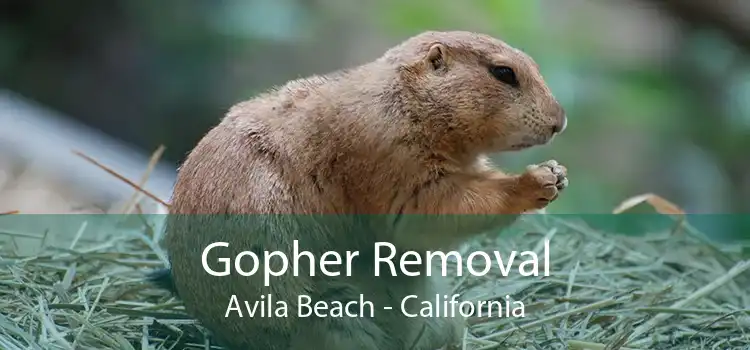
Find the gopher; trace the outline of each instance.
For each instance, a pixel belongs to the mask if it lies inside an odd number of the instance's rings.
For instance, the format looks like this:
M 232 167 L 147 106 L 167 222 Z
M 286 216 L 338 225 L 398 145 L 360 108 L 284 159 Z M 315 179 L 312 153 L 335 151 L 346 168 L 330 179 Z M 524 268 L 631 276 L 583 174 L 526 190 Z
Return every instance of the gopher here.
M 565 112 L 546 84 L 534 60 L 519 49 L 488 35 L 465 31 L 427 32 L 411 37 L 367 64 L 322 75 L 295 80 L 233 106 L 219 123 L 203 137 L 181 165 L 171 201 L 171 211 L 163 244 L 170 259 L 170 269 L 155 273 L 152 279 L 175 292 L 190 313 L 228 349 L 433 350 L 458 344 L 464 332 L 464 319 L 457 317 L 406 317 L 399 306 L 405 295 L 419 296 L 406 309 L 417 310 L 420 300 L 434 300 L 436 295 L 449 292 L 444 276 L 373 275 L 373 249 L 375 242 L 390 242 L 400 254 L 406 251 L 426 252 L 451 248 L 472 237 L 510 225 L 518 215 L 548 206 L 568 184 L 566 168 L 553 160 L 530 166 L 521 174 L 507 174 L 491 166 L 486 155 L 547 144 L 567 127 Z M 223 277 L 210 276 L 201 265 L 202 251 L 213 242 L 228 242 L 229 246 L 208 255 L 208 264 L 244 252 L 280 251 L 291 257 L 294 242 L 317 258 L 327 251 L 359 251 L 351 275 L 327 276 L 310 272 L 315 263 L 302 261 L 297 276 L 290 271 L 265 286 L 261 274 L 244 276 L 234 273 Z M 299 317 L 299 295 L 308 295 L 313 301 L 348 302 L 364 297 L 376 306 L 376 312 L 359 317 Z M 257 301 L 288 304 L 287 317 L 239 315 L 227 310 L 231 296 L 252 306 Z

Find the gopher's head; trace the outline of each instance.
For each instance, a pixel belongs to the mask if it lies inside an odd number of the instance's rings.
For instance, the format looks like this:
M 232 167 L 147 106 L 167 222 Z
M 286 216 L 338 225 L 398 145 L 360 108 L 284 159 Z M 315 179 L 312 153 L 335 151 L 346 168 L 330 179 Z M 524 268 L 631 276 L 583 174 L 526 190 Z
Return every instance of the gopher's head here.
M 415 102 L 411 109 L 413 122 L 433 134 L 428 136 L 436 143 L 451 147 L 461 147 L 468 151 L 489 152 L 517 150 L 548 143 L 566 128 L 567 120 L 564 110 L 553 95 L 542 77 L 538 66 L 530 56 L 498 39 L 486 35 L 469 32 L 454 31 L 450 32 L 426 32 L 413 37 L 386 52 L 381 60 L 395 67 L 402 82 L 408 88 L 404 93 L 411 94 Z

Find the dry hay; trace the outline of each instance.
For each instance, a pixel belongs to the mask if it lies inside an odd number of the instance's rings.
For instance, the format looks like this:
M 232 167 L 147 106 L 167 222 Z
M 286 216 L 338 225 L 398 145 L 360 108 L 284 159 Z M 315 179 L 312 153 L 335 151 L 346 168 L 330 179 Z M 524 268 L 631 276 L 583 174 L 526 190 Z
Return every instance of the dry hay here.
M 506 295 L 525 304 L 525 318 L 470 318 L 462 349 L 567 349 L 578 350 L 675 349 L 750 349 L 750 272 L 750 261 L 742 260 L 741 251 L 726 251 L 709 242 L 685 221 L 679 208 L 657 196 L 645 195 L 632 198 L 616 209 L 618 213 L 646 202 L 660 213 L 677 215 L 676 226 L 636 237 L 600 232 L 574 219 L 544 215 L 528 216 L 519 235 L 490 238 L 468 244 L 464 251 L 497 250 L 506 257 L 509 251 L 542 251 L 545 239 L 550 241 L 550 277 L 525 277 L 517 275 L 456 278 L 455 289 L 467 300 L 503 300 Z M 210 349 L 206 332 L 185 314 L 178 299 L 144 281 L 144 274 L 165 264 L 164 254 L 157 245 L 161 231 L 159 223 L 149 219 L 164 217 L 130 215 L 124 223 L 122 215 L 110 226 L 89 225 L 84 215 L 77 233 L 67 247 L 51 247 L 43 244 L 48 238 L 43 232 L 18 232 L 0 227 L 0 238 L 9 238 L 0 259 L 0 349 Z M 45 250 L 33 256 L 16 256 L 14 243 L 18 239 L 39 239 Z M 138 184 L 122 178 L 143 196 L 164 203 L 140 188 L 147 179 L 147 173 Z M 138 206 L 134 196 L 121 212 L 132 213 Z M 87 160 L 120 179 L 117 173 L 83 155 Z M 152 158 L 149 168 L 154 165 L 163 149 L 158 149 Z
M 464 340 L 464 349 L 750 349 L 750 328 L 747 262 L 740 259 L 738 253 L 721 252 L 701 239 L 684 224 L 677 232 L 654 233 L 641 238 L 600 233 L 574 220 L 547 215 L 526 225 L 531 228 L 516 236 L 474 242 L 466 250 L 541 251 L 545 237 L 551 241 L 550 277 L 496 276 L 457 278 L 456 289 L 471 300 L 503 299 L 506 295 L 525 303 L 526 318 L 471 318 Z M 9 350 L 28 349 L 208 349 L 203 331 L 183 313 L 179 301 L 143 281 L 143 274 L 163 265 L 163 256 L 154 242 L 159 231 L 143 221 L 135 225 L 131 222 L 112 229 L 107 240 L 84 243 L 85 228 L 66 248 L 48 248 L 41 254 L 31 257 L 19 257 L 5 252 L 0 261 L 3 266 L 0 278 L 0 348 Z

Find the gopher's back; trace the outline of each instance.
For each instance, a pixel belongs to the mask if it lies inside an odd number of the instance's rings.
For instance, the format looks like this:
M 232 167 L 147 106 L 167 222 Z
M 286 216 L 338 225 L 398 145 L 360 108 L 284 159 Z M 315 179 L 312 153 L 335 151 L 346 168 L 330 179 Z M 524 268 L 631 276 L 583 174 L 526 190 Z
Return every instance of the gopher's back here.
M 383 167 L 391 165 L 385 160 L 378 160 L 377 152 L 388 139 L 378 135 L 377 128 L 356 119 L 356 112 L 344 113 L 345 106 L 320 103 L 326 93 L 323 79 L 305 83 L 295 82 L 280 90 L 236 105 L 218 125 L 207 133 L 182 164 L 173 193 L 171 208 L 164 244 L 169 254 L 175 289 L 189 312 L 233 348 L 253 347 L 268 349 L 284 349 L 289 338 L 295 330 L 293 311 L 289 317 L 251 318 L 224 318 L 232 294 L 251 303 L 270 293 L 277 300 L 286 300 L 291 311 L 296 309 L 297 296 L 314 293 L 315 279 L 305 276 L 305 265 L 299 277 L 288 273 L 275 279 L 268 288 L 263 286 L 262 274 L 246 277 L 234 273 L 223 277 L 208 276 L 201 264 L 202 249 L 215 242 L 228 242 L 230 246 L 208 256 L 209 263 L 251 250 L 260 256 L 261 251 L 282 251 L 291 257 L 293 240 L 298 240 L 301 247 L 317 257 L 328 250 L 358 250 L 362 247 L 372 247 L 374 236 L 350 234 L 343 226 L 340 231 L 332 230 L 331 222 L 315 223 L 310 214 L 337 214 L 388 210 L 387 206 L 375 204 L 394 197 L 383 192 L 396 186 L 384 184 L 393 181 Z
M 368 97 L 368 89 L 361 90 L 346 81 L 362 81 L 355 72 L 346 71 L 292 81 L 282 87 L 233 106 L 219 125 L 209 131 L 191 152 L 180 168 L 173 194 L 171 212 L 178 214 L 211 214 L 348 213 L 389 213 L 394 194 L 387 190 L 405 186 L 404 180 L 414 181 L 419 168 L 409 150 L 400 146 L 406 129 L 397 121 L 381 119 L 377 110 L 384 105 L 377 97 Z

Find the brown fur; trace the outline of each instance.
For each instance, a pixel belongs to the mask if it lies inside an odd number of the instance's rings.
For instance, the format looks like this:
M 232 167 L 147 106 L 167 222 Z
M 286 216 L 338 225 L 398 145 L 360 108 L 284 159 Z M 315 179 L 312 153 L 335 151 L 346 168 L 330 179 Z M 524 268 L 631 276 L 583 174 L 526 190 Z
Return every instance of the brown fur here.
M 524 53 L 490 36 L 467 32 L 426 32 L 406 40 L 374 61 L 352 69 L 297 80 L 232 107 L 224 119 L 201 140 L 182 165 L 172 199 L 171 214 L 391 214 L 393 220 L 355 232 L 353 222 L 340 219 L 339 230 L 317 224 L 302 230 L 299 221 L 245 216 L 228 219 L 220 231 L 211 231 L 197 225 L 210 219 L 170 219 L 165 244 L 170 256 L 174 284 L 188 311 L 233 349 L 378 349 L 395 350 L 418 349 L 431 350 L 456 342 L 463 333 L 463 320 L 442 318 L 406 318 L 397 312 L 399 299 L 408 294 L 423 295 L 427 300 L 447 291 L 443 280 L 424 277 L 372 277 L 372 252 L 374 241 L 390 241 L 400 250 L 433 250 L 450 248 L 490 228 L 502 228 L 523 212 L 547 206 L 567 184 L 566 169 L 552 162 L 530 167 L 521 175 L 508 175 L 490 167 L 484 154 L 520 149 L 549 142 L 564 126 L 565 113 L 542 79 L 535 62 Z M 202 271 L 200 253 L 210 242 L 228 241 L 233 255 L 244 250 L 281 250 L 290 256 L 293 238 L 318 257 L 326 250 L 357 250 L 363 253 L 352 277 L 295 277 L 290 274 L 275 279 L 269 287 L 263 287 L 261 275 L 214 277 Z M 354 300 L 362 292 L 379 307 L 394 303 L 392 313 L 376 310 L 376 318 L 315 319 L 294 317 L 297 294 L 308 294 L 322 300 Z M 268 292 L 290 304 L 290 318 L 224 318 L 230 295 L 252 302 Z M 483 220 L 452 219 L 416 229 L 403 219 L 410 214 L 497 214 Z M 497 80 L 487 71 L 490 64 L 512 67 L 520 84 L 517 88 Z

